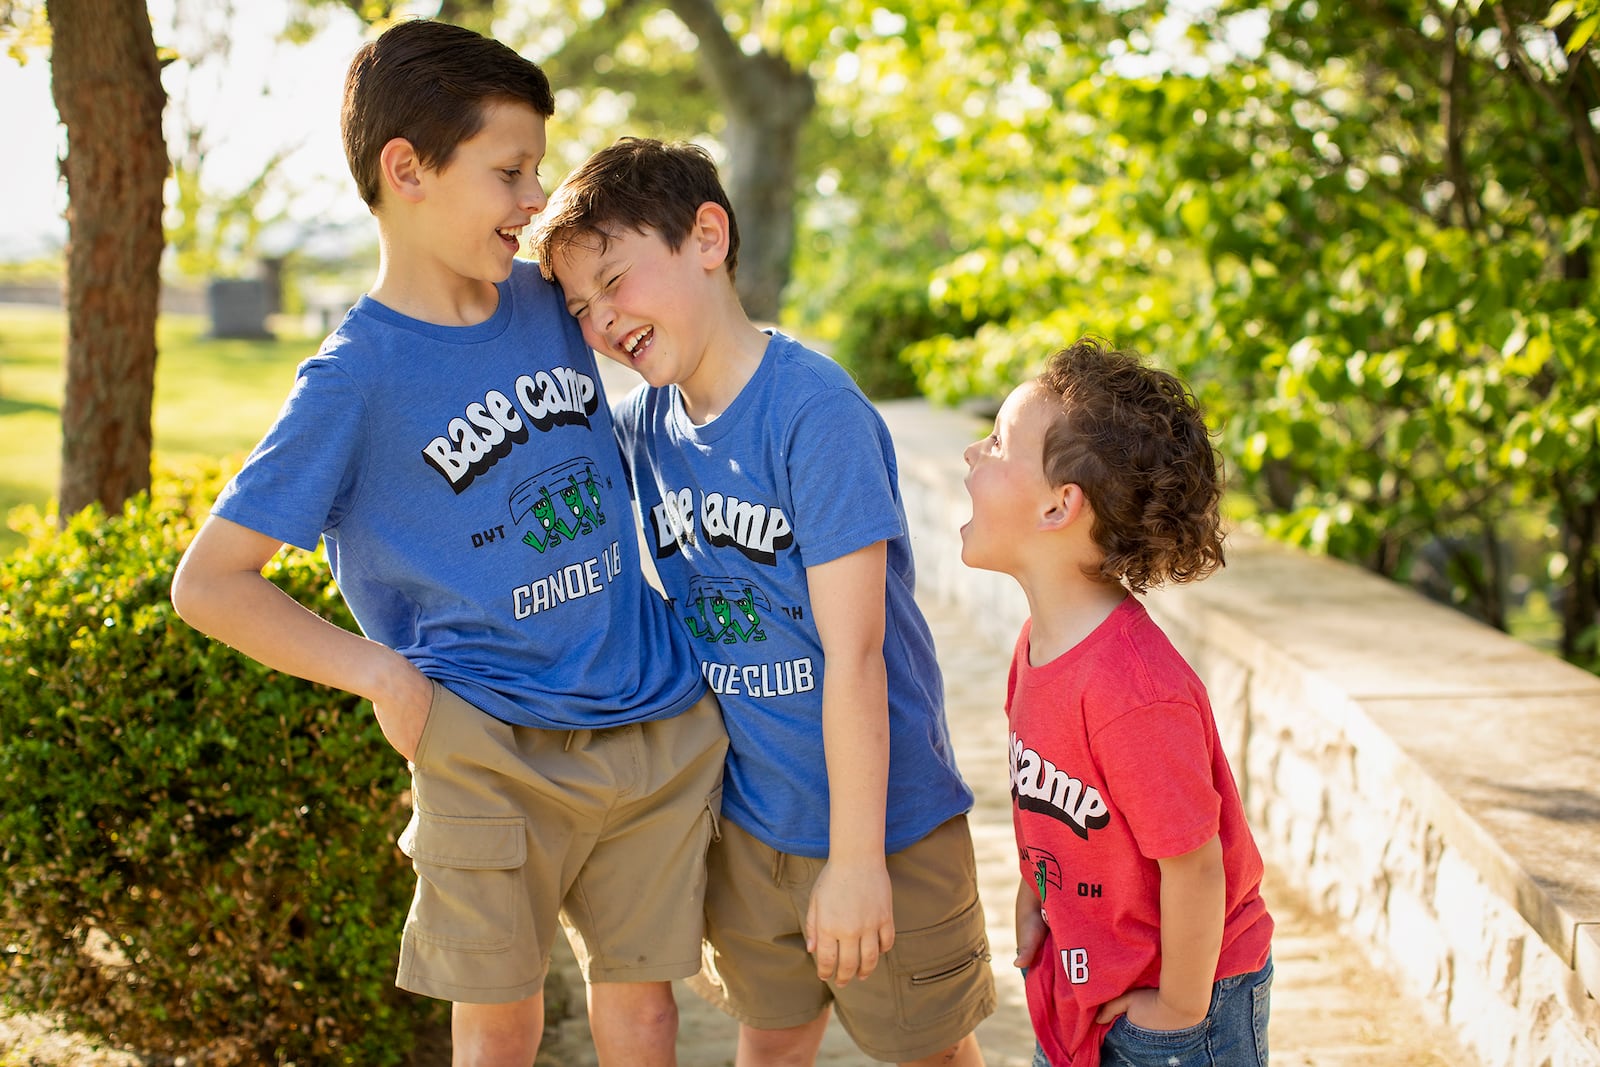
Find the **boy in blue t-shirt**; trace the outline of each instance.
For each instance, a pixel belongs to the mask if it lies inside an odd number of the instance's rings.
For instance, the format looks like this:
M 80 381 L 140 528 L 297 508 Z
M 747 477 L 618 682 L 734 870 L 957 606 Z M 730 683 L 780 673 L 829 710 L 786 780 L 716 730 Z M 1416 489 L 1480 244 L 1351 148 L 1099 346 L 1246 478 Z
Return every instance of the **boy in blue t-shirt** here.
M 616 405 L 616 424 L 649 544 L 674 613 L 695 640 L 704 674 L 721 702 L 730 739 L 720 839 L 711 848 L 706 906 L 708 966 L 696 988 L 741 1021 L 738 1063 L 813 1062 L 832 1007 L 858 1046 L 877 1059 L 899 1063 L 982 1064 L 973 1029 L 996 1003 L 966 813 L 973 802 L 951 752 L 931 634 L 913 598 L 913 567 L 891 439 L 879 415 L 843 369 L 781 333 L 761 331 L 745 315 L 733 285 L 739 239 L 733 213 L 708 154 L 694 146 L 628 138 L 598 153 L 562 184 L 535 233 L 535 251 L 547 278 L 557 278 L 590 346 L 639 372 L 648 383 Z
M 412 766 L 413 819 L 399 842 L 417 870 L 417 891 L 403 931 L 397 985 L 453 1003 L 454 1062 L 532 1064 L 543 1032 L 542 990 L 553 939 L 564 925 L 588 981 L 591 1026 L 601 1065 L 675 1065 L 676 1014 L 670 982 L 700 969 L 705 853 L 713 828 L 727 739 L 686 637 L 642 575 L 621 461 L 593 355 L 535 265 L 515 260 L 520 232 L 547 203 L 537 174 L 555 101 L 542 70 L 499 43 L 442 22 L 403 21 L 357 51 L 347 77 L 342 124 L 351 169 L 383 238 L 376 282 L 305 364 L 277 421 L 218 499 L 175 574 L 172 597 L 184 620 L 271 667 L 370 698 L 386 738 Z M 341 629 L 289 599 L 261 573 L 285 542 L 311 550 L 319 541 L 364 636 Z

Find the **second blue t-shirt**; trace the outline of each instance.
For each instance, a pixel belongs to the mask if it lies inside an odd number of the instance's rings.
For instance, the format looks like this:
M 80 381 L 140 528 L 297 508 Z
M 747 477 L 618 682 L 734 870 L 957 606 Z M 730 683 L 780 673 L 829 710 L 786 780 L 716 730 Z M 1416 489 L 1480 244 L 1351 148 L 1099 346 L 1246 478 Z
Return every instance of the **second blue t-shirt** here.
M 822 736 L 823 660 L 805 570 L 881 541 L 887 542 L 885 642 L 890 730 L 886 852 L 899 851 L 972 804 L 972 794 L 957 772 L 944 712 L 942 681 L 930 632 L 914 598 L 914 571 L 891 438 L 880 415 L 840 366 L 779 332 L 773 334 L 757 372 L 719 418 L 698 427 L 685 414 L 676 387 L 637 389 L 616 406 L 617 431 L 639 501 L 645 534 L 674 615 L 693 637 L 705 679 L 721 701 L 730 741 L 723 801 L 724 817 L 780 852 L 817 857 L 828 855 L 829 795 Z

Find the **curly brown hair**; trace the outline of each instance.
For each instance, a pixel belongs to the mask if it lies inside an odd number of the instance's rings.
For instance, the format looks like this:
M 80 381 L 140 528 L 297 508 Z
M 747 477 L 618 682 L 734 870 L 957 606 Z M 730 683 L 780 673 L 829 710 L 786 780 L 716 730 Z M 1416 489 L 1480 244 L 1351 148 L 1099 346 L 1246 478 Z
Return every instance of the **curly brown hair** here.
M 1091 536 L 1105 554 L 1091 578 L 1123 583 L 1135 594 L 1160 584 L 1195 581 L 1210 575 L 1225 563 L 1219 506 L 1223 485 L 1222 466 L 1200 407 L 1190 390 L 1176 376 L 1143 363 L 1136 353 L 1116 349 L 1100 339 L 1086 336 L 1054 354 L 1037 381 L 1059 400 L 1059 411 L 1046 431 L 1043 450 L 1045 474 L 1052 486 L 1079 484 L 1093 511 Z

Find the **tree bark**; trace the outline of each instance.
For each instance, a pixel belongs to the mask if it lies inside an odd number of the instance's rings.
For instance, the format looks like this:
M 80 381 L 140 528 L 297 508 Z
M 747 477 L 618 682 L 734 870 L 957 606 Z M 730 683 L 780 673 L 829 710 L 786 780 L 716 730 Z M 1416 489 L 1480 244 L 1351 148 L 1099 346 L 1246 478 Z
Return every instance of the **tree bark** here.
M 727 123 L 726 140 L 730 157 L 723 179 L 737 218 L 741 241 L 736 284 L 746 311 L 757 321 L 775 321 L 788 279 L 796 226 L 798 151 L 802 130 L 815 104 L 815 86 L 807 70 L 794 70 L 782 56 L 766 52 L 746 54 L 728 33 L 714 0 L 669 0 L 668 6 L 699 40 L 698 56 L 725 107 Z
M 113 511 L 150 484 L 151 428 L 163 229 L 163 184 L 169 167 L 160 119 L 166 99 L 145 0 L 47 0 L 46 10 L 52 33 L 51 67 L 53 100 L 67 131 L 67 153 L 61 164 L 68 192 L 68 233 L 65 299 L 68 322 L 59 499 L 63 519 L 96 501 Z

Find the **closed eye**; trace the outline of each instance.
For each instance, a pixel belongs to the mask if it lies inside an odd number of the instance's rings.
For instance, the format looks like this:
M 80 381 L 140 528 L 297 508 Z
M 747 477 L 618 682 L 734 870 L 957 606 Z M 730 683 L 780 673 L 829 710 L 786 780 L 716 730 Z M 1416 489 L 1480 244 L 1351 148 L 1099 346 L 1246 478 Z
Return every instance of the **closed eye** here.
M 581 319 L 588 314 L 593 299 L 604 296 L 613 288 L 627 271 L 623 270 L 609 277 L 589 299 L 583 302 L 570 302 L 567 306 L 569 312 L 575 319 Z

